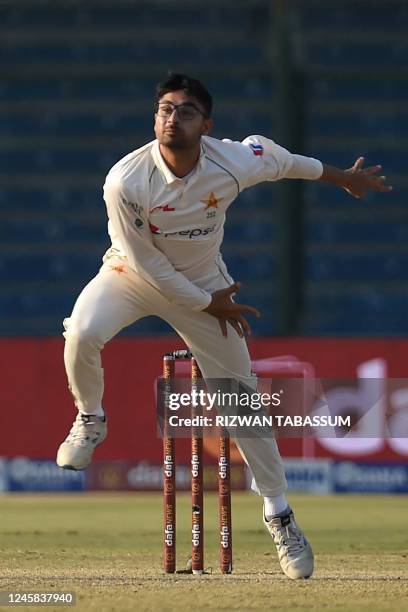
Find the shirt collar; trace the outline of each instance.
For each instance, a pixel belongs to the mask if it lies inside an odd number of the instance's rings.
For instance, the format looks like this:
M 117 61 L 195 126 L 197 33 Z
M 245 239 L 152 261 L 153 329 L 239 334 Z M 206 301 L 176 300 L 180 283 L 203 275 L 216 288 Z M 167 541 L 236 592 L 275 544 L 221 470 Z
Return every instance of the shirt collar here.
M 165 180 L 168 185 L 176 183 L 182 181 L 183 179 L 174 175 L 168 167 L 163 158 L 160 151 L 159 144 L 158 140 L 155 140 L 152 149 L 152 155 L 154 162 L 156 166 L 161 172 Z M 201 141 L 200 150 L 200 156 L 197 164 L 195 168 L 194 179 L 202 171 L 205 165 L 205 151 L 203 143 Z

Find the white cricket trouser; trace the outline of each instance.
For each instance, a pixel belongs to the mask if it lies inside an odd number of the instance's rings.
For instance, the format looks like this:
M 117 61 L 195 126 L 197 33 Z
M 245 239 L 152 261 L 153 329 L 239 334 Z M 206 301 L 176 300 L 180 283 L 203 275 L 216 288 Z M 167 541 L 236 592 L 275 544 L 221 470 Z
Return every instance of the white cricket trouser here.
M 90 281 L 78 298 L 70 318 L 64 320 L 65 334 L 65 346 L 64 357 L 69 386 L 74 397 L 77 408 L 86 413 L 92 414 L 101 406 L 104 387 L 104 380 L 100 353 L 106 343 L 123 328 L 146 316 L 155 315 L 169 323 L 192 351 L 205 378 L 234 378 L 254 388 L 254 379 L 251 375 L 251 364 L 246 342 L 228 325 L 228 338 L 222 336 L 218 321 L 214 316 L 202 311 L 195 311 L 172 304 L 158 290 L 127 266 L 125 259 L 114 257 L 106 261 L 95 278 Z M 286 490 L 287 486 L 282 463 L 275 439 L 260 435 L 256 437 L 234 439 L 253 476 L 252 489 L 264 496 L 277 496 Z M 217 289 L 225 288 L 229 284 L 220 271 Z

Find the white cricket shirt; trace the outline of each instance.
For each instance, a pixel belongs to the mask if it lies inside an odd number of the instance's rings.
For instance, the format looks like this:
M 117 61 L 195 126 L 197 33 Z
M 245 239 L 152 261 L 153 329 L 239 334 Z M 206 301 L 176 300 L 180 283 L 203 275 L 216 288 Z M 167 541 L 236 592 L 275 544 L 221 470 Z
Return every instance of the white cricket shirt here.
M 162 158 L 157 139 L 123 157 L 108 173 L 104 187 L 104 195 L 108 216 L 108 230 L 112 243 L 104 259 L 115 254 L 126 257 L 130 266 L 174 303 L 195 310 L 207 308 L 211 300 L 211 292 L 218 288 L 215 284 L 220 272 L 231 282 L 220 252 L 227 209 L 241 191 L 257 183 L 285 178 L 318 179 L 322 175 L 323 167 L 321 162 L 312 158 L 292 154 L 264 136 L 250 136 L 241 143 L 204 136 L 201 141 L 201 154 L 195 169 L 184 178 L 178 178 L 171 172 Z

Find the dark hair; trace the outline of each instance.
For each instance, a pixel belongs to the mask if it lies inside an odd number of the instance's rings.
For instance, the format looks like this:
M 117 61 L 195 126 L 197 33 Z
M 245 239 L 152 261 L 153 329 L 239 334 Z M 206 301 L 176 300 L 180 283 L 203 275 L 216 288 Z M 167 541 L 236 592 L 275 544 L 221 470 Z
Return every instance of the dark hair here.
M 200 81 L 180 73 L 169 72 L 166 79 L 158 83 L 156 90 L 155 104 L 157 104 L 164 95 L 170 92 L 182 90 L 189 95 L 195 97 L 199 101 L 208 117 L 211 115 L 213 102 L 210 94 L 208 91 Z

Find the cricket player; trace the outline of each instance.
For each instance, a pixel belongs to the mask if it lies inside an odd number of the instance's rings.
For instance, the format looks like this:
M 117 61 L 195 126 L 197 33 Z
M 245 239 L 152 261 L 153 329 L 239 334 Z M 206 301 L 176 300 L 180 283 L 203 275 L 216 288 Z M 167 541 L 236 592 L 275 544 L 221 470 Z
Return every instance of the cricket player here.
M 156 139 L 129 154 L 115 164 L 107 175 L 104 190 L 111 244 L 104 257 L 101 269 L 80 294 L 70 317 L 64 320 L 65 351 L 64 356 L 68 381 L 78 413 L 71 430 L 58 450 L 57 463 L 61 468 L 82 470 L 90 464 L 95 447 L 103 442 L 107 434 L 107 424 L 102 402 L 104 383 L 101 354 L 104 345 L 123 328 L 148 315 L 156 315 L 169 323 L 192 351 L 205 378 L 234 379 L 256 389 L 244 334 L 252 331 L 246 315 L 261 316 L 256 308 L 236 302 L 233 298 L 241 286 L 231 278 L 220 253 L 225 219 L 229 206 L 243 190 L 264 181 L 287 179 L 321 180 L 344 189 L 357 198 L 363 197 L 368 190 L 387 192 L 391 189 L 380 174 L 381 166 L 364 168 L 364 159 L 360 157 L 350 169 L 343 170 L 323 164 L 319 160 L 291 153 L 264 136 L 251 135 L 241 142 L 214 139 L 208 135 L 213 125 L 211 95 L 199 81 L 182 74 L 169 73 L 168 77 L 157 86 L 154 128 Z M 260 435 L 236 439 L 236 443 L 253 476 L 253 490 L 263 497 L 263 521 L 275 543 L 282 569 L 290 579 L 307 578 L 313 573 L 314 563 L 312 550 L 295 519 L 285 494 L 287 484 L 275 438 Z

